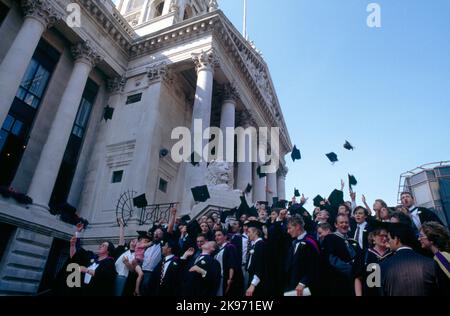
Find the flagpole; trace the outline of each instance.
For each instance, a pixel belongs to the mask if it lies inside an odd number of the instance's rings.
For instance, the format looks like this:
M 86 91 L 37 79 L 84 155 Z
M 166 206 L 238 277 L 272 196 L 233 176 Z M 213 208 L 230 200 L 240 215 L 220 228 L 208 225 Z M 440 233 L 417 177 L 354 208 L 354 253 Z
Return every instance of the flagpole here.
M 248 39 L 247 36 L 247 27 L 246 23 L 247 17 L 247 0 L 244 0 L 244 8 L 243 25 L 243 36 L 246 40 Z

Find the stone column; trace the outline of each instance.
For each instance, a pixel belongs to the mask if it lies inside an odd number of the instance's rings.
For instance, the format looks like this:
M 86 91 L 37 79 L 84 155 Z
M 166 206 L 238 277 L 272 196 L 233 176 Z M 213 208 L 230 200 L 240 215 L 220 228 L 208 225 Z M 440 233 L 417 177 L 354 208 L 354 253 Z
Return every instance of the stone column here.
M 227 144 L 227 138 L 226 129 L 231 127 L 234 129 L 236 125 L 235 118 L 236 113 L 235 113 L 237 101 L 239 99 L 239 95 L 237 92 L 235 87 L 231 84 L 226 84 L 223 88 L 223 100 L 221 112 L 220 124 L 220 128 L 223 134 L 223 139 L 219 141 L 219 147 L 223 149 L 223 160 L 231 162 L 234 158 L 234 145 L 232 148 L 228 148 L 230 152 L 228 156 L 233 159 L 227 159 L 227 149 L 226 142 Z M 233 134 L 233 145 L 234 143 L 234 132 Z
M 253 134 L 242 133 L 242 132 L 238 134 L 237 150 L 238 152 L 238 168 L 237 185 L 237 189 L 244 190 L 248 184 L 252 184 L 253 181 L 252 176 L 252 158 L 251 154 L 252 144 L 254 140 L 253 137 L 257 136 Z M 240 115 L 240 125 L 245 129 L 249 128 L 252 124 L 250 114 L 244 111 Z M 241 154 L 245 161 L 240 161 Z M 251 200 L 251 197 L 248 199 Z
M 287 173 L 287 169 L 286 167 L 282 165 L 278 171 L 277 178 L 277 184 L 278 196 L 279 200 L 286 200 L 285 183 L 285 181 Z
M 14 41 L 9 49 L 0 66 L 0 126 L 2 125 L 8 113 L 22 79 L 43 33 L 47 27 L 49 27 L 55 23 L 60 16 L 47 1 L 39 0 L 25 0 L 21 2 L 25 18 L 23 23 Z
M 69 79 L 68 84 L 64 92 L 46 142 L 44 146 L 27 195 L 33 198 L 34 204 L 40 205 L 46 207 L 49 201 L 59 170 L 67 144 L 79 107 L 84 89 L 90 72 L 95 65 L 101 58 L 90 45 L 88 41 L 78 44 L 72 47 L 72 51 L 75 61 L 74 67 Z
M 255 202 L 260 201 L 265 201 L 266 199 L 266 181 L 267 177 L 261 178 L 259 177 L 257 173 L 257 168 L 261 165 L 258 163 L 253 163 L 253 199 Z
M 149 5 L 149 0 L 145 0 L 145 1 L 142 8 L 141 13 L 139 17 L 139 21 L 138 24 L 142 24 L 143 23 L 147 21 L 145 20 L 149 12 L 147 12 L 151 9 L 147 6 Z
M 277 197 L 278 192 L 277 191 L 277 177 L 276 173 L 271 173 L 267 174 L 267 187 L 268 191 L 266 195 L 269 205 L 272 205 L 273 201 L 273 197 Z
M 209 50 L 193 54 L 192 57 L 196 67 L 197 75 L 197 84 L 193 109 L 191 129 L 192 139 L 191 144 L 193 145 L 191 151 L 196 152 L 201 156 L 203 151 L 209 140 L 203 140 L 195 149 L 194 138 L 202 139 L 203 131 L 210 126 L 211 115 L 214 68 L 219 64 L 214 49 Z M 186 170 L 185 191 L 182 204 L 182 213 L 190 213 L 193 203 L 191 188 L 206 184 L 206 180 L 207 162 L 202 158 L 199 166 L 194 167 L 192 164 L 187 164 Z M 201 130 L 195 126 L 196 120 L 200 120 L 202 124 Z

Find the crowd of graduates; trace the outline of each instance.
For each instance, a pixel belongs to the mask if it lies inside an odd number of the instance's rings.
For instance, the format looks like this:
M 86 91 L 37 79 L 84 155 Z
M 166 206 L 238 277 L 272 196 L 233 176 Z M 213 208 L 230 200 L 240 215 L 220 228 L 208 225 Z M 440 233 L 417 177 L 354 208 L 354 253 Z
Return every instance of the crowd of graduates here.
M 126 243 L 124 237 L 124 223 L 119 219 L 120 233 L 119 244 L 116 248 L 110 241 L 102 243 L 95 254 L 82 248 L 77 235 L 71 239 L 69 263 L 80 265 L 81 287 L 69 287 L 67 281 L 69 274 L 65 269 L 61 271 L 53 292 L 58 295 L 174 296 L 222 296 L 227 297 L 280 296 L 407 296 L 450 295 L 450 241 L 448 229 L 434 212 L 426 208 L 416 207 L 414 197 L 408 191 L 401 194 L 401 205 L 389 208 L 383 200 L 376 200 L 371 209 L 363 195 L 361 207 L 356 204 L 356 194 L 350 190 L 350 201 L 344 201 L 343 183 L 340 190 L 334 190 L 327 200 L 319 196 L 314 199 L 314 209 L 308 212 L 308 199 L 296 193 L 291 202 L 274 200 L 271 207 L 264 201 L 249 205 L 243 192 L 240 206 L 232 210 L 211 213 L 192 220 L 187 216 L 179 217 L 175 207 L 170 210 L 171 214 L 167 223 L 160 222 L 147 231 L 138 232 L 137 237 Z

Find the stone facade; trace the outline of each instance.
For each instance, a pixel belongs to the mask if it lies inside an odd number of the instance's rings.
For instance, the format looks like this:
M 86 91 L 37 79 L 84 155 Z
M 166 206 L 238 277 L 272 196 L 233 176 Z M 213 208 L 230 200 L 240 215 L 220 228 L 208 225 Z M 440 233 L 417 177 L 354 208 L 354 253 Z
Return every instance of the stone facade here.
M 45 289 L 41 280 L 58 261 L 58 248 L 70 239 L 75 229 L 50 213 L 48 205 L 62 179 L 60 166 L 66 159 L 89 82 L 97 87 L 88 118 L 84 125 L 75 165 L 66 195 L 66 201 L 77 209 L 77 213 L 91 223 L 83 236 L 85 245 L 93 245 L 101 239 L 117 240 L 116 212 L 119 198 L 124 192 L 145 193 L 149 204 L 180 203 L 180 212 L 194 216 L 214 207 L 232 208 L 238 204 L 240 191 L 249 183 L 253 184 L 253 192 L 247 196 L 249 203 L 274 197 L 285 198 L 284 180 L 287 173 L 284 157 L 292 147 L 267 65 L 256 49 L 239 34 L 213 0 L 146 0 L 136 7 L 134 0 L 119 0 L 116 8 L 111 1 L 67 0 L 27 1 L 0 0 L 8 8 L 5 19 L 0 22 L 0 35 L 2 42 L 0 49 L 0 122 L 5 122 L 17 97 L 17 93 L 38 46 L 45 42 L 58 56 L 34 118 L 15 171 L 8 185 L 32 198 L 34 203 L 25 207 L 10 199 L 0 197 L 0 223 L 11 230 L 8 242 L 0 258 L 0 294 L 35 294 Z M 202 119 L 204 128 L 215 126 L 223 130 L 229 127 L 280 127 L 280 169 L 264 178 L 257 177 L 256 171 L 260 164 L 252 162 L 199 164 L 195 167 L 189 163 L 176 163 L 171 159 L 170 150 L 177 141 L 170 138 L 174 127 L 194 128 L 194 119 Z M 81 27 L 70 28 L 67 24 L 67 5 L 73 2 L 81 7 Z M 208 183 L 212 197 L 205 203 L 194 204 L 190 188 Z M 137 208 L 129 219 L 125 234 L 132 237 L 140 227 Z M 115 109 L 111 120 L 103 120 L 105 106 Z

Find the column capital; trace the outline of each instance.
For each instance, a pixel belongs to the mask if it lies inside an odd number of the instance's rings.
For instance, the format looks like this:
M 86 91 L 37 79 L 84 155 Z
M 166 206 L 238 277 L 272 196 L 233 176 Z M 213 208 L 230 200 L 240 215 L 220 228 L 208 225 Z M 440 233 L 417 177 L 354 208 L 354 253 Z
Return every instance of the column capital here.
M 81 61 L 79 62 L 84 62 L 88 64 L 93 68 L 97 64 L 103 59 L 92 46 L 89 40 L 86 40 L 86 41 L 78 43 L 72 46 L 71 51 L 74 58 L 76 62 Z
M 239 100 L 240 96 L 238 90 L 237 92 L 236 85 L 233 83 L 227 83 L 222 86 L 222 90 L 221 91 L 222 95 L 222 99 L 224 102 L 227 101 L 231 101 L 235 103 Z
M 209 49 L 210 50 L 199 52 L 201 53 L 194 53 L 192 54 L 192 58 L 194 62 L 196 67 L 197 73 L 202 70 L 208 70 L 213 71 L 215 67 L 219 66 L 219 61 L 216 53 L 214 49 L 213 48 Z
M 44 26 L 48 28 L 54 25 L 58 20 L 62 18 L 61 14 L 57 12 L 54 7 L 45 0 L 21 0 L 21 5 L 23 13 L 25 17 L 33 18 L 41 22 Z
M 164 62 L 160 62 L 162 63 L 155 64 L 148 67 L 147 68 L 148 85 L 154 82 L 159 81 L 171 82 L 172 78 L 170 71 L 167 64 Z
M 208 12 L 212 12 L 218 9 L 219 7 L 217 0 L 209 0 L 208 5 Z
M 107 80 L 107 91 L 111 93 L 116 93 L 123 92 L 124 90 L 125 85 L 127 81 L 127 80 L 125 76 L 120 76 L 116 77 L 110 78 Z
M 286 178 L 288 172 L 288 168 L 284 165 L 280 165 L 279 169 L 278 170 L 278 176 L 281 177 Z

